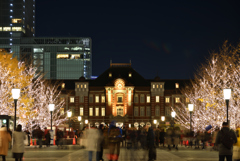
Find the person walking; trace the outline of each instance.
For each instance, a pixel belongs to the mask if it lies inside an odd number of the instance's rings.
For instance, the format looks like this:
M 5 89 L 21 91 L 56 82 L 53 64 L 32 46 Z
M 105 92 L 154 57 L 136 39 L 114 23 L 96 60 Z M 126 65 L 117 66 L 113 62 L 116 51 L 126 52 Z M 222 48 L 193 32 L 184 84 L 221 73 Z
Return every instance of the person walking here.
M 88 128 L 90 129 L 86 129 L 86 150 L 88 151 L 89 161 L 92 161 L 93 152 L 96 152 L 98 151 L 98 147 L 99 135 L 99 130 L 98 130 L 94 128 Z M 96 161 L 99 161 L 99 158 L 98 153 L 96 153 Z
M 149 151 L 149 161 L 157 160 L 156 159 L 156 150 L 155 146 L 154 133 L 152 127 L 149 127 L 147 135 L 147 143 Z
M 178 127 L 174 127 L 173 134 L 173 145 L 175 145 L 175 149 L 178 150 L 178 145 L 180 141 L 180 133 L 181 135 L 180 128 Z
M 215 141 L 216 145 L 219 145 L 219 161 L 224 161 L 225 157 L 227 160 L 228 161 L 232 161 L 233 149 L 233 144 L 237 142 L 237 138 L 236 134 L 233 130 L 229 129 L 229 127 L 228 122 L 224 122 L 223 121 L 222 128 L 217 134 L 216 140 Z
M 97 149 L 97 155 L 99 156 L 96 158 L 100 160 L 98 161 L 102 160 L 100 161 L 104 161 L 103 156 L 103 151 L 104 143 L 104 139 L 103 132 L 104 128 L 103 124 L 100 124 L 99 129 L 99 135 Z
M 47 147 L 50 147 L 50 144 L 51 136 L 49 131 L 48 130 L 45 136 L 46 144 Z
M 160 142 L 160 146 L 162 143 L 164 148 L 165 137 L 165 134 L 164 129 L 161 129 L 160 136 L 159 135 Z
M 7 132 L 7 128 L 3 125 L 1 129 L 0 130 L 0 156 L 2 156 L 2 160 L 5 161 L 6 161 L 6 155 L 8 154 L 9 144 L 10 140 L 11 142 L 11 137 L 9 133 Z
M 39 126 L 36 132 L 38 134 L 36 134 L 38 139 L 39 147 L 40 148 L 42 148 L 42 142 L 43 136 L 43 132 Z
M 22 132 L 22 125 L 19 124 L 16 129 L 16 131 L 14 131 L 12 135 L 13 135 L 13 146 L 12 148 L 13 158 L 15 158 L 15 161 L 22 161 L 24 150 L 24 141 L 26 138 L 26 133 L 24 132 Z

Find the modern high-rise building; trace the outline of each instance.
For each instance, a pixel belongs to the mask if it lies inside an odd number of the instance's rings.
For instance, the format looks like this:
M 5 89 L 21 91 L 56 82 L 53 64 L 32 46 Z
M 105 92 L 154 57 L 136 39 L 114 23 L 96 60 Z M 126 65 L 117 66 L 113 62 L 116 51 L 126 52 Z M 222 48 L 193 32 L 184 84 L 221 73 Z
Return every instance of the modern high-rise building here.
M 45 79 L 78 79 L 82 76 L 90 80 L 92 73 L 92 43 L 91 38 L 87 37 L 47 37 L 35 38 L 35 0 L 0 0 L 0 48 L 14 54 L 19 60 L 23 60 L 27 63 L 33 63 L 34 66 L 37 67 L 37 71 L 43 73 Z
M 13 40 L 10 39 L 12 37 L 18 37 L 22 36 L 33 37 L 35 36 L 35 0 L 1 0 L 0 3 L 0 37 L 9 37 L 9 44 L 12 43 Z

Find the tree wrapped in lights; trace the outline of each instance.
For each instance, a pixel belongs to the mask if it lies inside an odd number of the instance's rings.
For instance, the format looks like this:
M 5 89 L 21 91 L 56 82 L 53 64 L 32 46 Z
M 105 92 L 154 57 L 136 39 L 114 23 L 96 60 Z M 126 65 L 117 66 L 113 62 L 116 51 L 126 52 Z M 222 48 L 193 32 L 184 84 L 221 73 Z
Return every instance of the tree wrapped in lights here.
M 223 89 L 228 88 L 232 88 L 232 95 L 229 104 L 229 114 L 230 126 L 234 129 L 240 125 L 240 87 L 240 80 L 239 82 L 240 74 L 240 60 L 239 56 L 240 48 L 240 43 L 236 46 L 229 45 L 226 41 L 223 45 L 218 52 L 211 53 L 210 57 L 200 68 L 195 76 L 193 81 L 191 81 L 191 85 L 182 90 L 182 94 L 189 98 L 190 102 L 194 104 L 194 110 L 192 120 L 192 124 L 194 131 L 203 130 L 209 125 L 211 125 L 213 130 L 217 127 L 221 127 L 223 121 L 226 121 L 226 106 L 225 101 L 223 97 Z M 182 101 L 182 107 L 173 108 L 177 113 L 176 120 L 180 122 L 185 127 L 189 128 L 190 116 L 189 112 L 185 103 Z
M 53 124 L 57 126 L 58 125 L 66 120 L 65 117 L 64 112 L 60 112 L 60 109 L 64 106 L 64 101 L 59 98 L 61 92 L 58 89 L 58 85 L 51 86 L 51 84 L 46 82 L 47 81 L 42 80 L 42 75 L 36 73 L 36 69 L 31 65 L 25 66 L 24 62 L 19 62 L 16 58 L 12 58 L 13 54 L 7 53 L 4 51 L 0 51 L 0 104 L 1 102 L 0 113 L 1 115 L 5 115 L 14 116 L 14 103 L 11 92 L 12 88 L 20 88 L 21 90 L 20 98 L 18 100 L 17 115 L 18 119 L 18 123 L 22 123 L 23 127 L 30 129 L 37 125 L 43 128 L 43 127 L 50 126 L 50 113 L 48 107 L 49 103 L 55 103 L 55 110 L 53 114 Z

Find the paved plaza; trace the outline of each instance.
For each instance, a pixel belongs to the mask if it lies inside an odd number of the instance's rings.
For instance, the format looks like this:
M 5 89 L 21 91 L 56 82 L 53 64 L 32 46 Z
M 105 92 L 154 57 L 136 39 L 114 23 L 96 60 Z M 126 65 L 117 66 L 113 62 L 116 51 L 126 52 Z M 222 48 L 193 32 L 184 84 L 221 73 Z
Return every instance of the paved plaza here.
M 80 147 L 76 145 L 72 145 L 65 149 L 59 149 L 55 146 L 49 147 L 44 147 L 40 149 L 32 146 L 30 147 L 26 147 L 24 155 L 24 161 L 88 161 L 88 154 L 86 150 L 80 148 Z M 157 150 L 157 161 L 217 161 L 218 159 L 218 152 L 214 151 L 211 151 L 209 147 L 207 150 L 205 150 L 193 149 L 185 147 L 180 146 L 178 151 L 174 150 L 168 151 L 167 149 L 159 148 Z M 120 156 L 119 161 L 147 161 L 148 157 L 147 151 L 141 150 L 134 150 L 123 148 L 121 148 Z M 11 151 L 10 149 L 7 157 L 7 161 L 12 161 L 15 159 L 11 158 L 12 157 Z M 104 161 L 108 161 L 107 156 L 108 155 L 104 154 Z M 93 161 L 95 161 L 95 154 L 93 154 Z

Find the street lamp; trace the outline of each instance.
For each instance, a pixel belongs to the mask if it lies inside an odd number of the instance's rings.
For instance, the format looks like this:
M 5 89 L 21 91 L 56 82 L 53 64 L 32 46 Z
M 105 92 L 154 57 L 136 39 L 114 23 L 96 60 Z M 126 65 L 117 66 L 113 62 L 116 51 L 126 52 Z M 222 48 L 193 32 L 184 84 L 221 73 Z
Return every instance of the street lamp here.
M 227 123 L 228 121 L 228 110 L 229 102 L 231 95 L 231 89 L 223 89 L 224 96 L 225 102 L 226 100 L 227 112 Z
M 194 107 L 194 105 L 192 104 L 188 104 L 188 108 L 190 113 L 190 133 L 192 130 L 192 122 L 191 124 L 192 118 L 192 114 Z
M 165 120 L 165 116 L 161 116 L 161 121 L 164 122 Z
M 154 124 L 156 124 L 156 129 L 157 127 L 157 120 L 154 120 Z
M 17 101 L 20 96 L 20 89 L 15 89 L 17 88 L 13 89 L 12 90 L 12 96 L 14 100 L 15 108 L 14 122 L 14 132 L 16 129 L 16 117 L 17 105 Z
M 55 105 L 56 104 L 49 104 L 49 110 L 51 114 L 51 131 L 52 129 L 52 112 L 54 111 Z
M 82 117 L 80 116 L 78 116 L 78 121 L 80 121 L 80 128 L 79 131 L 81 128 L 81 123 Z
M 174 120 L 176 113 L 174 110 L 172 113 L 171 111 L 171 115 L 173 119 L 173 128 L 174 126 Z
M 72 112 L 70 111 L 67 112 L 67 113 L 69 120 L 69 133 L 70 131 L 70 117 L 72 116 Z

